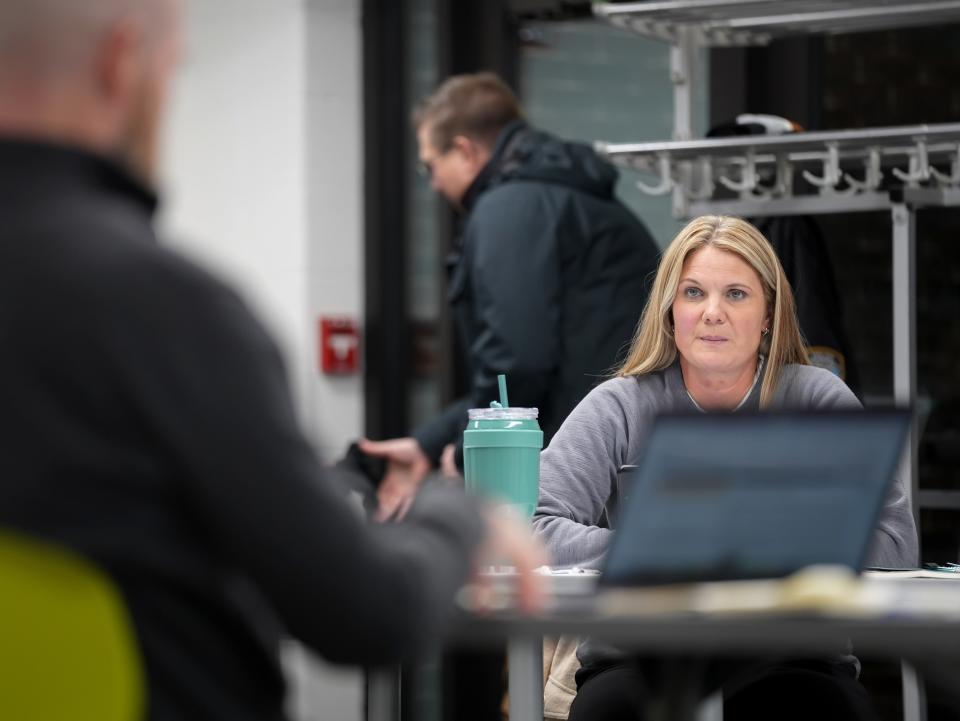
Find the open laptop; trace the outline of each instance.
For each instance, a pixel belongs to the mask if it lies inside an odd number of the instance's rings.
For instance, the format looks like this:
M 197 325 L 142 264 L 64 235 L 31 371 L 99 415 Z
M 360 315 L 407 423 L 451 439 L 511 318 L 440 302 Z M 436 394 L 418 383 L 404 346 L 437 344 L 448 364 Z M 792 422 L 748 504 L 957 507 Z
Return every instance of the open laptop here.
M 910 412 L 903 410 L 873 411 L 664 415 L 656 419 L 639 465 L 621 474 L 616 529 L 599 581 L 604 587 L 717 580 L 782 577 L 811 564 L 838 564 L 862 571 L 876 523 L 898 465 L 910 425 Z

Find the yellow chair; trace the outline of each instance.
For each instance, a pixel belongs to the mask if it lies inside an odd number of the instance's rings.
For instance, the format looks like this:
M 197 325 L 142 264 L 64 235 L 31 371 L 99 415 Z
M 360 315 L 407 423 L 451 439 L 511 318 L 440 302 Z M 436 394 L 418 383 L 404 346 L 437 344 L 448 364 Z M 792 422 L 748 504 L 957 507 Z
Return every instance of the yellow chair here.
M 124 602 L 110 580 L 90 563 L 58 547 L 0 529 L 0 719 L 7 721 L 138 721 L 145 716 L 145 693 L 142 667 L 133 629 L 128 619 Z

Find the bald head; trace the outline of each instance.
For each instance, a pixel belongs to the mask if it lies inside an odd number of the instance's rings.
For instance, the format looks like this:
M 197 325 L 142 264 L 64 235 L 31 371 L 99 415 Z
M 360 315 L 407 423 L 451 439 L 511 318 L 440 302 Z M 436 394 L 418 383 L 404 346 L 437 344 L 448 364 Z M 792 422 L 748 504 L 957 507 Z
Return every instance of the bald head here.
M 8 83 L 28 77 L 35 82 L 63 82 L 91 60 L 104 34 L 116 23 L 123 22 L 140 25 L 147 35 L 155 35 L 171 25 L 173 4 L 170 0 L 3 0 L 0 4 L 0 77 Z
M 153 133 L 156 122 L 143 115 L 162 111 L 167 81 L 178 51 L 179 0 L 0 0 L 0 135 L 35 136 L 86 146 L 118 157 L 143 174 L 152 176 L 153 167 L 139 167 L 154 154 L 142 145 L 156 140 L 136 136 L 145 131 Z

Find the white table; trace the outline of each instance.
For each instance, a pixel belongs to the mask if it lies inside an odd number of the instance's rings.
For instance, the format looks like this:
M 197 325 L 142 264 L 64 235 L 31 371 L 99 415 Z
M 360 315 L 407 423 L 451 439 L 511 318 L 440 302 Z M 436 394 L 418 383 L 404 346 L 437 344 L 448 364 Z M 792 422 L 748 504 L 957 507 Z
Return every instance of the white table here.
M 538 721 L 543 718 L 542 637 L 566 634 L 588 636 L 643 650 L 645 654 L 682 655 L 692 657 L 780 654 L 812 655 L 833 653 L 844 640 L 852 638 L 857 654 L 913 661 L 922 669 L 943 661 L 960 661 L 960 585 L 953 580 L 934 581 L 896 578 L 881 575 L 839 581 L 835 585 L 796 587 L 785 594 L 782 582 L 741 582 L 737 584 L 700 584 L 678 589 L 590 593 L 596 579 L 584 576 L 553 576 L 550 583 L 559 602 L 555 610 L 532 619 L 508 610 L 481 617 L 466 618 L 456 632 L 457 643 L 484 643 L 508 641 L 511 721 Z

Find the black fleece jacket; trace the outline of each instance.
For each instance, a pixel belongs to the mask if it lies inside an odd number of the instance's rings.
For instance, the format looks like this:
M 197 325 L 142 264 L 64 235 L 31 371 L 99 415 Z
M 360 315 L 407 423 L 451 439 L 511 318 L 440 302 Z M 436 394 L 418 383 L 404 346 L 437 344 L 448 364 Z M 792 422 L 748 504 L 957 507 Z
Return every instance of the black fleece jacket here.
M 155 242 L 151 223 L 155 197 L 110 162 L 74 149 L 0 139 L 0 524 L 64 544 L 92 558 L 115 579 L 130 609 L 148 674 L 149 718 L 234 721 L 282 719 L 282 680 L 276 652 L 282 627 L 336 663 L 390 662 L 434 639 L 453 608 L 452 595 L 468 573 L 471 549 L 482 533 L 477 513 L 463 495 L 427 493 L 404 525 L 365 527 L 325 476 L 297 425 L 279 353 L 235 292 Z

